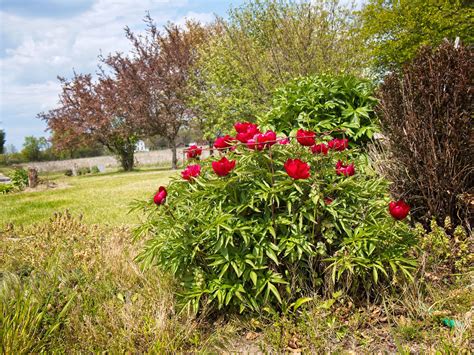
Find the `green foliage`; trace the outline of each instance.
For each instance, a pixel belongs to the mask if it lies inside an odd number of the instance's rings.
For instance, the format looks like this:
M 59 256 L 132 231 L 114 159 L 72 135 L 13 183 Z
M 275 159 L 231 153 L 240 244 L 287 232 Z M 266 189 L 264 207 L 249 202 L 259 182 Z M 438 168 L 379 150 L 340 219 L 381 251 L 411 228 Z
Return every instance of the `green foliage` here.
M 15 187 L 10 183 L 0 183 L 0 194 L 6 194 L 11 192 L 15 190 Z
M 255 97 L 251 81 L 244 77 L 235 70 L 230 70 L 229 68 L 237 68 L 237 63 L 228 51 L 227 46 L 221 37 L 215 36 L 209 41 L 209 48 L 205 46 L 201 49 L 202 53 L 197 64 L 198 70 L 191 83 L 193 87 L 193 95 L 189 98 L 190 104 L 196 112 L 194 123 L 203 134 L 205 139 L 211 140 L 219 133 L 229 131 L 233 123 L 240 120 L 253 120 L 256 114 L 264 112 L 265 106 L 263 102 Z
M 8 153 L 4 154 L 0 154 L 0 166 L 7 166 L 17 164 L 25 163 L 26 161 L 25 157 L 20 153 Z
M 344 134 L 353 140 L 360 142 L 370 139 L 377 128 L 375 121 L 374 108 L 378 101 L 372 96 L 373 88 L 370 82 L 347 76 L 336 77 L 324 75 L 299 78 L 292 81 L 276 91 L 273 100 L 272 108 L 261 120 L 262 125 L 271 127 L 278 132 L 284 132 L 288 134 L 296 127 L 313 130 L 320 132 L 335 130 L 344 130 Z
M 458 0 L 404 0 L 400 1 L 388 0 L 370 0 L 360 13 L 362 24 L 361 34 L 366 39 L 370 57 L 379 73 L 384 74 L 388 69 L 401 68 L 402 64 L 413 58 L 421 46 L 425 45 L 438 46 L 445 38 L 453 40 L 458 36 L 465 44 L 472 44 L 474 40 L 472 29 L 474 10 L 471 2 Z
M 28 171 L 22 168 L 17 168 L 19 169 L 14 169 L 9 175 L 12 185 L 17 189 L 21 190 L 28 186 Z
M 11 182 L 6 184 L 0 183 L 0 194 L 6 194 L 15 191 L 23 190 L 28 184 L 28 173 L 26 169 L 20 168 L 16 168 L 8 173 L 9 179 L 10 177 Z
M 417 225 L 417 237 L 420 241 L 420 245 L 426 264 L 425 268 L 431 271 L 439 271 L 440 268 L 447 268 L 449 272 L 453 271 L 458 272 L 466 272 L 474 263 L 474 240 L 462 226 L 453 226 L 449 217 L 447 217 L 443 226 L 439 226 L 435 220 L 431 220 L 430 230 L 426 231 L 421 225 Z
M 86 175 L 91 173 L 91 169 L 88 167 L 83 167 L 78 169 L 77 170 L 77 175 Z
M 202 174 L 192 182 L 174 178 L 169 186 L 166 204 L 157 208 L 152 202 L 138 202 L 135 208 L 147 210 L 147 221 L 135 231 L 137 237 L 147 237 L 145 248 L 138 258 L 146 266 L 158 265 L 174 274 L 181 283 L 181 294 L 185 303 L 196 312 L 200 307 L 245 312 L 296 309 L 306 296 L 315 292 L 327 293 L 335 289 L 344 290 L 357 297 L 370 293 L 376 283 L 404 275 L 409 277 L 415 262 L 405 254 L 415 240 L 406 223 L 394 221 L 387 212 L 387 182 L 375 176 L 364 157 L 349 151 L 331 152 L 327 156 L 311 154 L 309 150 L 296 143 L 288 145 L 274 145 L 270 151 L 250 151 L 240 146 L 229 156 L 236 161 L 236 169 L 228 176 L 220 179 L 212 172 L 209 160 L 203 161 Z M 311 178 L 306 180 L 292 180 L 283 169 L 286 159 L 297 157 L 311 164 Z M 335 164 L 338 159 L 356 161 L 356 175 L 351 177 L 336 176 Z M 326 204 L 325 197 L 334 199 L 332 203 Z
M 40 352 L 46 348 L 59 331 L 60 326 L 64 324 L 64 318 L 75 299 L 75 294 L 70 295 L 68 300 L 57 309 L 52 309 L 51 303 L 54 303 L 55 291 L 59 285 L 59 280 L 55 280 L 55 287 L 51 287 L 51 280 L 46 280 L 55 276 L 46 274 L 39 278 L 33 278 L 24 283 L 17 275 L 10 273 L 4 273 L 0 285 L 0 319 L 2 339 L 0 349 L 4 353 L 32 353 Z M 44 289 L 45 285 L 48 289 Z
M 74 159 L 79 158 L 100 156 L 104 155 L 106 152 L 104 147 L 98 143 L 90 143 L 85 146 L 72 147 L 69 149 L 59 148 L 55 146 L 54 136 L 53 134 L 52 141 L 52 148 L 50 154 L 52 159 L 55 160 Z
M 37 138 L 33 136 L 27 136 L 23 145 L 23 148 L 21 152 L 27 161 L 37 161 L 42 160 L 44 151 L 50 147 L 45 137 L 41 137 Z
M 92 166 L 90 170 L 90 171 L 92 174 L 96 174 L 100 173 L 100 171 L 98 167 L 99 166 Z
M 295 77 L 314 74 L 329 73 L 339 74 L 344 73 L 361 74 L 361 54 L 356 23 L 351 9 L 337 0 L 299 1 L 260 0 L 247 2 L 240 7 L 230 10 L 226 19 L 219 19 L 213 27 L 211 39 L 201 47 L 194 78 L 192 82 L 194 93 L 190 99 L 195 109 L 198 123 L 207 136 L 214 138 L 219 131 L 225 132 L 230 129 L 235 121 L 253 121 L 257 115 L 264 113 L 270 104 L 273 91 Z

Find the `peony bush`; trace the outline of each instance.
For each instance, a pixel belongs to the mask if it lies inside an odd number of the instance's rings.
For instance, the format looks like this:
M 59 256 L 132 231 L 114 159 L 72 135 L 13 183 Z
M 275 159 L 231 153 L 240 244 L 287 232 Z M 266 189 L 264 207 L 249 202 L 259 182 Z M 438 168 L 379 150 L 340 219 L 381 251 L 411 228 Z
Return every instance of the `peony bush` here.
M 358 298 L 373 294 L 377 284 L 410 276 L 416 262 L 407 255 L 415 242 L 411 228 L 401 219 L 405 211 L 390 207 L 386 181 L 377 177 L 362 155 L 350 148 L 347 139 L 334 139 L 328 134 L 316 134 L 310 131 L 298 132 L 295 137 L 277 137 L 273 131 L 262 132 L 252 123 L 237 123 L 236 128 L 237 138 L 226 136 L 216 140 L 217 156 L 200 161 L 192 159 L 179 177 L 174 178 L 168 186 L 159 188 L 154 198 L 137 204 L 136 208 L 145 208 L 147 219 L 135 232 L 136 236 L 146 239 L 143 251 L 137 258 L 147 266 L 158 265 L 174 274 L 180 283 L 180 296 L 185 305 L 196 312 L 204 307 L 243 312 L 276 311 L 296 309 L 314 293 L 329 294 L 340 289 Z
M 373 93 L 373 84 L 368 81 L 350 76 L 317 75 L 298 78 L 291 81 L 274 92 L 271 108 L 266 114 L 259 118 L 259 122 L 264 126 L 273 128 L 276 132 L 284 132 L 288 134 L 297 127 L 313 130 L 320 133 L 330 130 L 344 130 L 346 136 L 350 138 L 354 143 L 360 145 L 372 139 L 374 133 L 379 131 L 374 110 L 377 101 Z

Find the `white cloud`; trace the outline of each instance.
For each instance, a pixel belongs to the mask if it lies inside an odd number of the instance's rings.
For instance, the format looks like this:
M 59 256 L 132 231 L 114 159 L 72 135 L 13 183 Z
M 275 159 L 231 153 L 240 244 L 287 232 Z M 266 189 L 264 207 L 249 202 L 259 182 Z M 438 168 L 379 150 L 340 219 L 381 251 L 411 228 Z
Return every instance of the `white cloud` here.
M 210 23 L 214 20 L 215 16 L 211 13 L 207 12 L 198 12 L 190 11 L 184 16 L 183 16 L 175 21 L 177 24 L 181 25 L 185 24 L 186 20 L 191 19 L 195 20 L 202 23 Z
M 2 96 L 2 101 L 4 101 L 13 107 L 20 109 L 23 107 L 37 106 L 40 110 L 48 109 L 56 104 L 60 87 L 58 81 L 49 81 L 40 84 L 18 85 L 10 87 Z M 28 97 L 28 101 L 24 99 Z
M 144 25 L 142 20 L 147 10 L 158 24 L 164 24 L 168 21 L 183 22 L 185 17 L 191 17 L 207 23 L 213 19 L 212 13 L 187 11 L 188 0 L 143 0 L 139 1 L 127 0 L 96 0 L 89 9 L 73 16 L 53 18 L 25 16 L 14 13 L 0 12 L 1 27 L 3 46 L 9 46 L 2 49 L 3 55 L 0 59 L 0 118 L 7 132 L 8 142 L 19 146 L 23 139 L 18 132 L 39 135 L 43 133 L 34 131 L 39 124 L 33 119 L 37 113 L 55 107 L 60 87 L 55 80 L 57 75 L 71 77 L 73 69 L 79 72 L 95 72 L 98 63 L 97 58 L 100 53 L 108 53 L 117 51 L 126 52 L 130 46 L 124 35 L 124 28 L 126 24 L 136 31 L 142 30 Z M 24 127 L 18 128 L 20 122 Z

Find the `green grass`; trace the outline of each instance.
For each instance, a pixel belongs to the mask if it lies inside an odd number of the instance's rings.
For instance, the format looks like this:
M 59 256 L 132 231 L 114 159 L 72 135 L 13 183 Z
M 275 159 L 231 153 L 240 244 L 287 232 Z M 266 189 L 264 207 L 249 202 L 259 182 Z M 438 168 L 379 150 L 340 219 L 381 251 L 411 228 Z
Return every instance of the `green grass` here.
M 74 177 L 68 177 L 57 175 L 48 175 L 47 179 L 59 186 L 41 191 L 26 191 L 4 195 L 0 195 L 0 226 L 10 223 L 17 225 L 29 225 L 43 221 L 51 216 L 54 212 L 68 210 L 76 215 L 82 214 L 85 222 L 93 224 L 128 225 L 138 222 L 138 217 L 127 213 L 131 202 L 136 199 L 145 199 L 151 197 L 160 185 L 166 185 L 169 178 L 174 172 L 170 171 L 154 171 L 147 170 L 127 173 L 120 172 Z

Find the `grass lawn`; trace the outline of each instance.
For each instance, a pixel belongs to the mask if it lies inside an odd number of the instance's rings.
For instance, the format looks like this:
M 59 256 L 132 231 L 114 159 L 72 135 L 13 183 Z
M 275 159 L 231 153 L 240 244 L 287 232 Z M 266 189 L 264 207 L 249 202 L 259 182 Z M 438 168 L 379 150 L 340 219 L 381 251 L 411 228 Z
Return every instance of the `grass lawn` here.
M 28 225 L 43 221 L 51 216 L 54 212 L 67 210 L 76 215 L 82 214 L 85 222 L 90 223 L 110 224 L 115 226 L 135 224 L 138 220 L 138 216 L 127 214 L 131 202 L 136 199 L 145 199 L 153 195 L 154 191 L 161 185 L 167 184 L 169 177 L 174 173 L 171 171 L 146 170 L 127 173 L 118 172 L 76 177 L 69 177 L 57 175 L 48 175 L 46 179 L 57 184 L 57 188 L 51 188 L 41 191 L 27 191 L 4 195 L 0 195 L 0 226 L 10 223 L 17 225 Z

